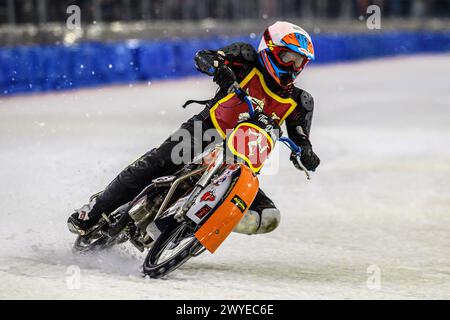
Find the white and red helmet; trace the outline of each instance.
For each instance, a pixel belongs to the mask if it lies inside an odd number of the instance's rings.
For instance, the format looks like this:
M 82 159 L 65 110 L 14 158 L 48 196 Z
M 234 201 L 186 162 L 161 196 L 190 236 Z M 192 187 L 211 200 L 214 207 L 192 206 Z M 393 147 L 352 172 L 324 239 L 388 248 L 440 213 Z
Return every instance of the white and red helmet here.
M 311 38 L 305 30 L 298 26 L 288 22 L 276 22 L 265 30 L 259 46 L 258 51 L 260 61 L 274 80 L 283 87 L 287 87 L 292 85 L 307 63 L 315 58 L 314 53 L 314 49 Z

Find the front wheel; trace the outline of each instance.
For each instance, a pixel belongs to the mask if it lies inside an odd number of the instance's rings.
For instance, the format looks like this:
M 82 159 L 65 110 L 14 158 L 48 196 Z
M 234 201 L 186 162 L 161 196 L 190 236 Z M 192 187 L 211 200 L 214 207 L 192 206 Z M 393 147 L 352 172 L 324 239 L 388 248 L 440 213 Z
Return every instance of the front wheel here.
M 170 228 L 158 237 L 147 255 L 143 265 L 143 270 L 144 274 L 148 275 L 152 278 L 159 278 L 175 270 L 192 257 L 199 255 L 202 251 L 203 247 L 193 234 L 193 229 L 190 222 L 185 221 L 173 228 Z

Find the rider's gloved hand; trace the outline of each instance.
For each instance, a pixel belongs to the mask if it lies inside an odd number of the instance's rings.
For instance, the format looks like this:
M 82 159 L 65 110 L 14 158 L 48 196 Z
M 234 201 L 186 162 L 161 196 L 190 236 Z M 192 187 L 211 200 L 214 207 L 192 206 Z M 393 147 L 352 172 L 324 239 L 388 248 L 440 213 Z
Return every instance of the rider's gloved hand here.
M 218 84 L 221 89 L 225 89 L 228 90 L 236 81 L 236 77 L 233 71 L 227 66 L 225 65 L 221 65 L 216 71 L 214 75 L 213 81 Z
M 301 148 L 300 160 L 304 167 L 309 171 L 315 171 L 315 170 L 318 166 L 320 164 L 320 160 L 318 156 L 313 152 L 312 147 L 308 146 L 305 146 Z M 296 155 L 293 153 L 291 153 L 290 159 L 293 163 L 296 168 L 300 170 L 302 170 L 300 166 L 299 165 Z

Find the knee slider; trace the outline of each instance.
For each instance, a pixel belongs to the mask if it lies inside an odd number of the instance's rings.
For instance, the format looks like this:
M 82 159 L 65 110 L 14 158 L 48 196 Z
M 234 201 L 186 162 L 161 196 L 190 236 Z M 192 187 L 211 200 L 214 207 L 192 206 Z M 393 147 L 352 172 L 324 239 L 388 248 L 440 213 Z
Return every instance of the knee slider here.
M 276 208 L 266 208 L 259 213 L 253 210 L 248 210 L 237 226 L 235 227 L 234 232 L 250 235 L 255 234 L 261 234 L 270 232 L 277 228 L 280 222 L 280 211 Z
M 281 217 L 280 212 L 277 208 L 267 208 L 262 210 L 261 214 L 261 218 L 260 225 L 256 233 L 260 233 L 259 234 L 271 232 L 279 226 Z

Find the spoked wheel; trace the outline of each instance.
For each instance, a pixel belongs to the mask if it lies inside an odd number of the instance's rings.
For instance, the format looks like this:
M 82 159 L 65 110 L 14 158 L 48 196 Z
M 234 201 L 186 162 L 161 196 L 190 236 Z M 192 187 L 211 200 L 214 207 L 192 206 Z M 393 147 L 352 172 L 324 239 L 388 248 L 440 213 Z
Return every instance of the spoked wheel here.
M 118 243 L 122 240 L 118 234 L 116 237 L 111 237 L 106 233 L 105 224 L 101 224 L 94 228 L 97 228 L 87 235 L 83 236 L 77 236 L 77 237 L 73 246 L 73 253 L 79 253 L 96 252 L 107 249 Z
M 74 253 L 85 253 L 95 251 L 99 251 L 106 248 L 108 240 L 105 236 L 98 233 L 96 233 L 91 235 L 85 236 L 78 236 L 74 243 L 73 248 Z
M 193 229 L 190 223 L 186 221 L 160 235 L 150 250 L 144 262 L 143 268 L 143 272 L 153 278 L 159 278 L 175 270 L 192 257 L 198 255 L 202 252 L 203 247 L 193 234 Z

